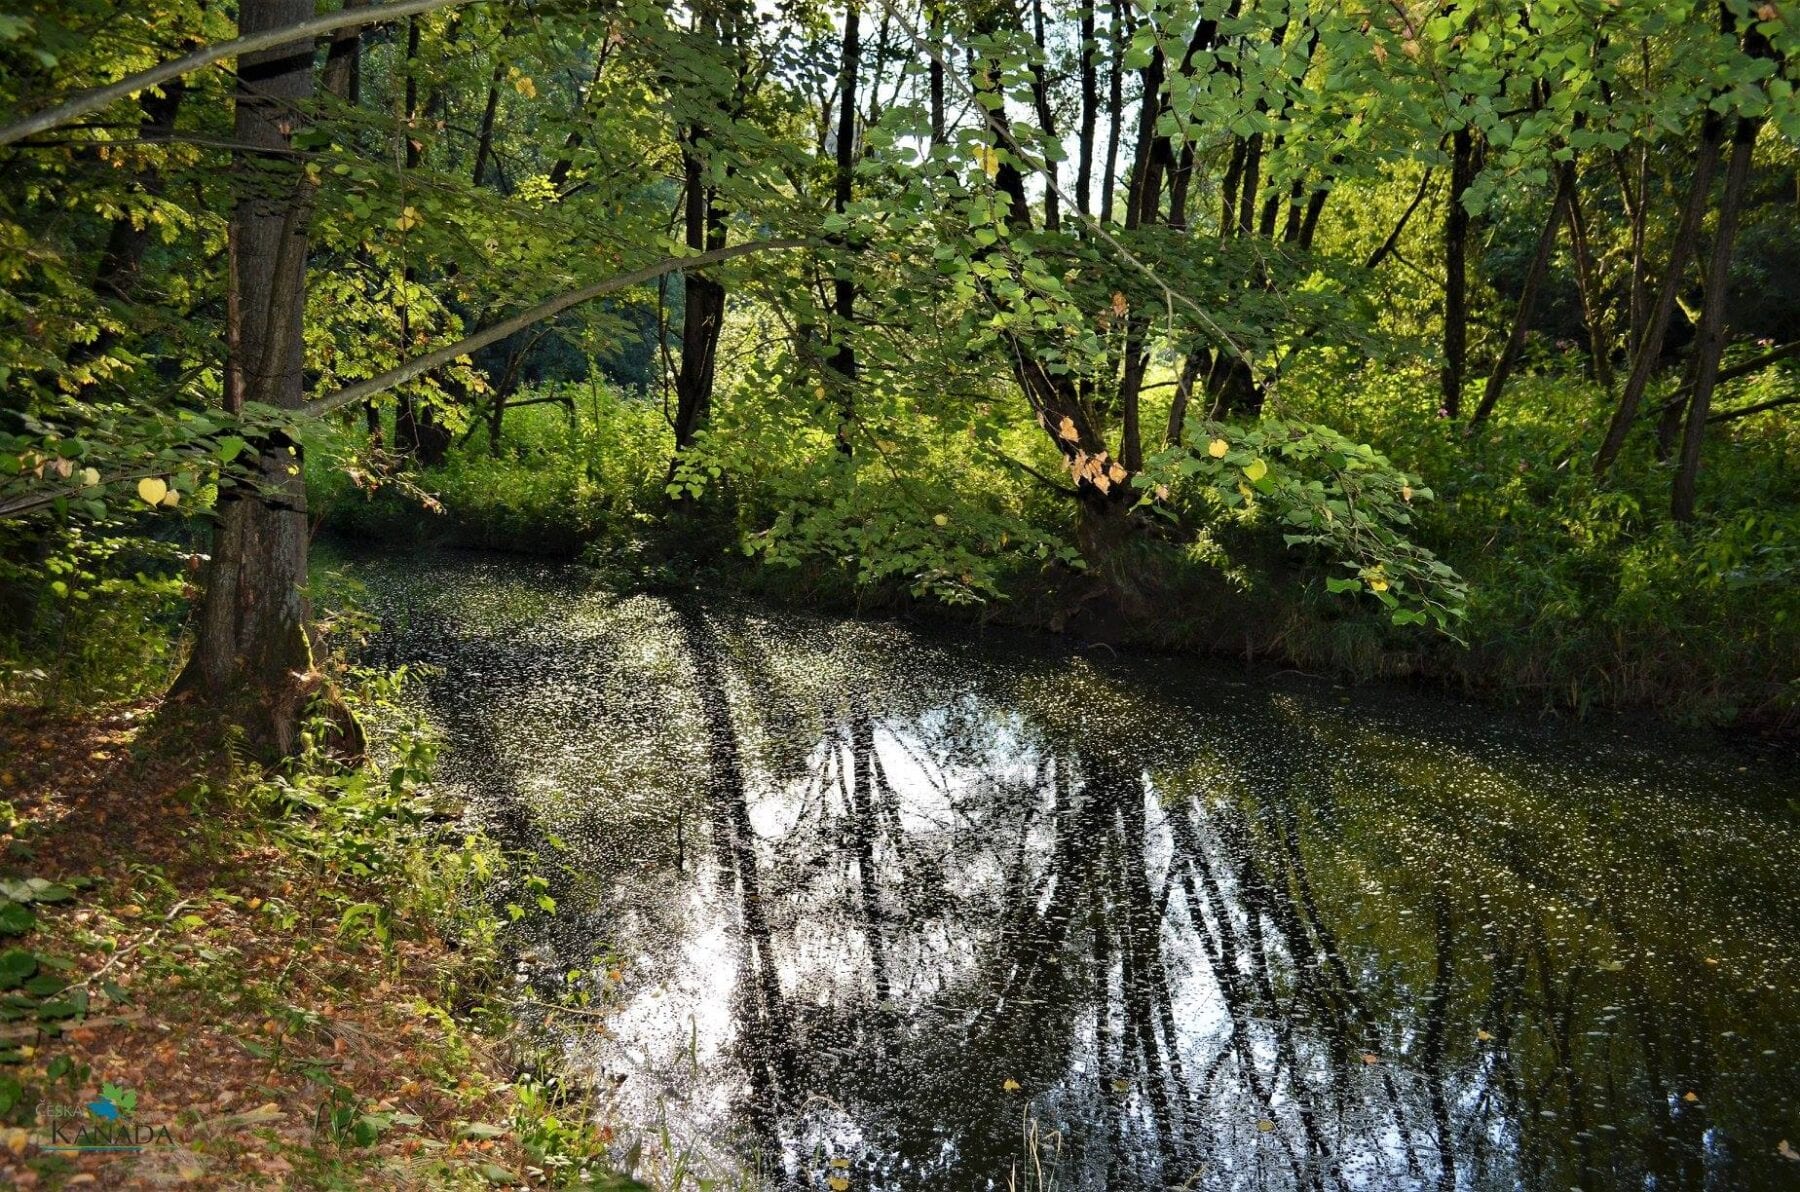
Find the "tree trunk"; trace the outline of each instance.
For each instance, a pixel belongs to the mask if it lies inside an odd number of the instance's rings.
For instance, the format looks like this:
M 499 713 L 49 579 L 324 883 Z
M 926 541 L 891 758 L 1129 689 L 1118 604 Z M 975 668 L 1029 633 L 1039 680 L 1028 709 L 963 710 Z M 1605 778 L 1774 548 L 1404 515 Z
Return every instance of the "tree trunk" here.
M 1467 347 L 1467 295 L 1466 258 L 1469 218 L 1464 202 L 1465 193 L 1473 180 L 1473 135 L 1465 126 L 1453 132 L 1452 175 L 1445 226 L 1444 362 L 1441 375 L 1442 410 L 1446 417 L 1459 417 Z
M 141 264 L 151 238 L 150 226 L 138 227 L 128 215 L 120 215 L 113 223 L 94 276 L 93 289 L 103 298 L 123 304 L 131 302 L 140 280 Z M 144 143 L 164 143 L 172 133 L 185 90 L 185 79 L 176 79 L 165 85 L 160 93 L 144 92 L 139 98 L 141 117 L 138 138 Z M 81 365 L 105 355 L 119 342 L 115 331 L 105 327 L 91 344 L 77 345 L 67 356 L 70 366 Z M 164 190 L 161 172 L 152 166 L 141 175 L 140 182 L 147 195 L 160 196 Z
M 931 54 L 928 68 L 931 141 L 930 146 L 934 148 L 944 143 L 946 136 L 944 53 L 945 38 L 944 31 L 943 0 L 930 0 L 929 32 L 930 44 L 938 52 Z
M 1084 216 L 1091 216 L 1093 212 L 1091 197 L 1098 109 L 1098 79 L 1094 58 L 1097 48 L 1097 30 L 1093 0 L 1087 0 L 1080 9 L 1079 46 L 1079 72 L 1080 110 L 1078 132 L 1078 159 L 1076 183 L 1076 201 L 1079 212 Z
M 850 0 L 844 18 L 839 86 L 840 108 L 835 151 L 834 211 L 841 216 L 846 212 L 853 196 L 857 119 L 857 97 L 860 48 L 860 12 L 857 2 Z M 834 290 L 832 337 L 837 346 L 830 361 L 839 393 L 839 423 L 835 434 L 837 450 L 847 457 L 853 451 L 849 428 L 855 416 L 854 394 L 856 359 L 852 336 L 856 294 L 848 241 L 840 242 L 843 258 L 837 263 Z
M 1577 180 L 1571 176 L 1564 212 L 1568 223 L 1579 297 L 1583 310 L 1583 321 L 1589 337 L 1592 376 L 1603 391 L 1610 394 L 1615 380 L 1612 368 L 1610 321 L 1601 290 L 1601 277 L 1593 255 Z M 1574 165 L 1572 161 L 1568 168 L 1573 176 Z
M 1490 416 L 1523 349 L 1543 278 L 1554 250 L 1557 232 L 1573 180 L 1573 168 L 1571 164 L 1559 172 L 1550 212 L 1544 224 L 1524 279 L 1511 333 L 1488 379 L 1483 396 L 1471 418 L 1471 426 L 1483 423 Z
M 1753 119 L 1739 118 L 1720 205 L 1716 235 L 1707 274 L 1705 296 L 1697 341 L 1698 361 L 1693 391 L 1687 404 L 1686 419 L 1672 495 L 1671 515 L 1680 522 L 1693 520 L 1703 436 L 1727 331 L 1725 319 L 1730 264 L 1745 191 L 1751 169 L 1755 142 L 1762 122 Z
M 1108 104 L 1109 120 L 1103 171 L 1100 181 L 1101 187 L 1099 219 L 1103 224 L 1113 222 L 1117 173 L 1123 110 L 1123 60 L 1128 33 L 1125 27 L 1126 5 L 1123 0 L 1113 0 L 1109 29 L 1112 46 L 1109 75 Z
M 224 723 L 240 725 L 254 753 L 269 760 L 291 756 L 299 749 L 301 721 L 308 698 L 320 685 L 307 632 L 307 520 L 298 446 L 278 434 L 258 446 L 254 484 L 237 484 L 222 493 L 196 646 L 172 694 L 203 704 Z M 236 316 L 227 372 L 239 380 L 228 388 L 228 404 L 254 401 L 289 409 L 303 405 L 303 325 L 309 201 L 305 181 L 287 153 L 293 109 L 304 106 L 313 93 L 313 43 L 308 39 L 240 59 L 234 136 L 243 149 L 238 169 L 256 179 L 244 187 L 229 218 L 229 280 Z M 281 27 L 313 16 L 313 0 L 242 0 L 239 27 L 244 34 Z M 342 712 L 338 745 L 346 753 L 361 753 L 362 742 L 353 718 Z
M 1693 251 L 1710 194 L 1711 184 L 1724 134 L 1723 118 L 1709 111 L 1705 117 L 1689 193 L 1670 248 L 1667 265 L 1652 309 L 1633 358 L 1631 373 L 1621 394 L 1595 464 L 1596 475 L 1604 475 L 1621 452 L 1663 348 L 1664 339 L 1675 308 L 1687 262 Z
M 685 276 L 681 359 L 676 378 L 677 407 L 674 430 L 677 453 L 693 445 L 696 435 L 709 418 L 716 363 L 716 351 L 721 330 L 726 296 L 723 283 L 696 271 Z M 700 156 L 698 131 L 690 131 L 684 148 L 685 202 L 685 244 L 695 250 L 723 247 L 726 231 L 705 176 L 705 164 Z

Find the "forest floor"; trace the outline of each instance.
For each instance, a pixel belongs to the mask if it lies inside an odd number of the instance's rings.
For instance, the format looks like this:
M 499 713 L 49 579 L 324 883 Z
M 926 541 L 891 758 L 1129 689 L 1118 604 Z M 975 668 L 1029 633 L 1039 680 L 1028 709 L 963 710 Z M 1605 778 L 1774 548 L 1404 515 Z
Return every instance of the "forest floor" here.
M 515 1134 L 517 1105 L 501 1041 L 484 1037 L 444 1003 L 473 962 L 427 925 L 399 920 L 380 932 L 353 929 L 343 906 L 392 906 L 391 892 L 272 828 L 268 817 L 233 800 L 229 762 L 207 765 L 184 740 L 153 729 L 154 701 L 59 715 L 0 708 L 0 840 L 0 889 L 29 902 L 34 920 L 0 961 L 0 1013 L 0 1102 L 10 1100 L 0 1132 L 0 1187 L 339 1187 L 436 1188 L 540 1183 Z M 124 1150 L 53 1150 L 58 1144 L 134 1145 Z

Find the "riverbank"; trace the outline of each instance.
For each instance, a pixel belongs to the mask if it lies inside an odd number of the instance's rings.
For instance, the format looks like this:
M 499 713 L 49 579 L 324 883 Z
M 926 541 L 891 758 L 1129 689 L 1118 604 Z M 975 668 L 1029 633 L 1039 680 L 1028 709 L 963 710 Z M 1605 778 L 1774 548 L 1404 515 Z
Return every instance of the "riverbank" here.
M 540 1091 L 514 1077 L 518 1030 L 500 1000 L 500 915 L 491 904 L 507 885 L 507 861 L 489 841 L 439 817 L 422 796 L 434 747 L 414 726 L 389 722 L 381 733 L 383 764 L 343 768 L 316 754 L 282 774 L 264 775 L 233 763 L 231 748 L 195 749 L 206 735 L 152 699 L 53 713 L 11 705 L 0 716 L 0 790 L 5 866 L 0 987 L 8 990 L 0 1033 L 0 1187 L 478 1188 L 565 1184 L 603 1148 L 580 1105 L 553 1111 Z M 364 688 L 365 714 L 394 691 Z
M 1329 592 L 1324 565 L 1287 548 L 1272 526 L 1221 522 L 1207 531 L 1208 550 L 1145 536 L 1124 567 L 1137 599 L 1120 602 L 1051 545 L 1073 538 L 1068 509 L 1035 480 L 992 460 L 963 459 L 953 486 L 911 510 L 912 493 L 861 495 L 890 540 L 908 537 L 912 572 L 871 577 L 865 552 L 877 549 L 858 529 L 774 548 L 769 526 L 794 526 L 807 515 L 804 462 L 771 454 L 718 500 L 673 507 L 663 491 L 664 460 L 653 406 L 606 392 L 577 410 L 574 422 L 547 405 L 517 411 L 497 446 L 481 436 L 458 443 L 442 465 L 369 490 L 321 457 L 309 459 L 309 490 L 327 532 L 372 543 L 453 545 L 582 560 L 614 590 L 732 589 L 792 607 L 1016 625 L 1119 647 L 1256 660 L 1352 682 L 1391 681 L 1431 685 L 1504 707 L 1581 716 L 1600 709 L 1650 715 L 1680 727 L 1707 726 L 1789 737 L 1800 732 L 1800 600 L 1788 580 L 1797 543 L 1789 482 L 1756 461 L 1779 449 L 1780 424 L 1738 426 L 1755 447 L 1719 461 L 1718 491 L 1749 496 L 1688 527 L 1650 516 L 1667 473 L 1651 458 L 1627 457 L 1607 487 L 1571 460 L 1569 445 L 1591 430 L 1593 394 L 1549 376 L 1519 383 L 1534 416 L 1493 426 L 1475 441 L 1447 433 L 1442 423 L 1403 413 L 1419 403 L 1397 378 L 1388 390 L 1316 398 L 1361 413 L 1355 432 L 1434 484 L 1436 499 L 1415 506 L 1416 537 L 1466 579 L 1471 595 L 1456 638 L 1395 624 L 1375 599 Z M 913 576 L 955 565 L 966 598 L 958 602 L 916 594 Z M 1034 534 L 1046 549 L 1020 553 L 1016 543 Z

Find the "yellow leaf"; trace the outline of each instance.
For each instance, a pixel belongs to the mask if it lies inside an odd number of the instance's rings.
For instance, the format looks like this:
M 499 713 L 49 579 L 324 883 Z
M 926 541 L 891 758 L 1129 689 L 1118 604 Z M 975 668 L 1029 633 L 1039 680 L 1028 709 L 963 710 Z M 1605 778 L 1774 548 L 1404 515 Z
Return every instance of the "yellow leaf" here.
M 1124 481 L 1128 476 L 1128 472 L 1121 465 L 1114 463 L 1108 468 L 1108 475 L 1113 482 L 1120 483 Z
M 1477 1040 L 1484 1042 L 1492 1040 L 1492 1035 L 1484 1029 L 1478 1029 L 1477 1034 Z
M 1377 578 L 1372 578 L 1369 582 L 1370 586 L 1373 591 L 1380 592 L 1387 591 L 1389 587 L 1388 583 L 1385 579 Z
M 1128 312 L 1129 308 L 1128 301 L 1122 292 L 1114 292 L 1111 299 L 1112 312 L 1117 317 L 1123 318 Z
M 1065 441 L 1074 442 L 1078 440 L 1079 433 L 1071 417 L 1065 415 L 1061 420 L 1058 429 L 1058 437 Z
M 837 1169 L 848 1169 L 852 1163 L 848 1158 L 840 1157 L 835 1157 L 830 1160 L 830 1167 Z
M 850 1186 L 850 1181 L 846 1178 L 842 1176 L 832 1176 L 827 1181 L 828 1187 L 834 1192 L 847 1192 Z
M 1223 439 L 1213 439 L 1208 446 L 1208 454 L 1214 459 L 1223 458 L 1229 450 L 1229 443 Z
M 82 470 L 81 475 L 81 481 L 84 486 L 92 487 L 98 485 L 101 479 L 99 471 L 91 467 L 87 467 Z
M 172 508 L 178 506 L 180 499 L 180 493 L 176 490 L 170 489 L 161 500 L 159 504 L 164 507 Z
M 154 506 L 160 504 L 169 491 L 166 482 L 158 477 L 145 477 L 139 481 L 137 488 L 138 496 L 148 504 Z
M 1266 1133 L 1273 1131 L 1276 1125 L 1275 1122 L 1267 1118 L 1262 1118 L 1257 1121 L 1256 1125 L 1257 1131 Z
M 1131 1087 L 1128 1080 L 1121 1078 L 1115 1078 L 1111 1083 L 1111 1087 L 1115 1093 L 1126 1093 Z
M 1259 481 L 1267 474 L 1268 468 L 1264 461 L 1258 459 L 1253 461 L 1244 468 L 1245 477 L 1253 483 Z
M 940 513 L 934 516 L 933 520 L 936 525 L 940 527 L 946 526 L 949 520 L 946 514 Z
M 1009 1077 L 1003 1083 L 1002 1087 L 1005 1092 L 1016 1092 L 1020 1090 L 1022 1086 L 1014 1079 Z
M 1403 486 L 1401 492 L 1404 501 L 1410 503 L 1413 496 L 1413 489 L 1409 486 Z
M 537 92 L 534 81 L 528 76 L 521 75 L 513 81 L 517 91 L 528 98 L 536 98 Z
M 1696 1103 L 1701 1099 L 1694 1091 L 1690 1090 L 1684 1094 L 1683 1101 L 1690 1104 Z
M 976 152 L 978 164 L 989 179 L 997 176 L 999 165 L 999 155 L 992 147 L 981 146 Z
M 1789 1140 L 1783 1139 L 1778 1143 L 1777 1152 L 1781 1157 L 1790 1161 L 1800 1161 L 1800 1152 L 1790 1145 Z
M 423 222 L 422 218 L 417 209 L 411 206 L 406 206 L 395 221 L 395 225 L 398 230 L 405 231 L 412 229 Z

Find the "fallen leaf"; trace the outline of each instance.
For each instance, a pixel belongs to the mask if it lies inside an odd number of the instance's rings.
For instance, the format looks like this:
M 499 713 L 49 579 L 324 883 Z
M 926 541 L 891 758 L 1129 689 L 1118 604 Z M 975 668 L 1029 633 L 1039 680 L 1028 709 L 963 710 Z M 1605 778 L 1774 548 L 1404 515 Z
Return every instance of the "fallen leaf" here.
M 1262 1118 L 1257 1121 L 1256 1125 L 1257 1131 L 1266 1133 L 1273 1131 L 1276 1125 L 1275 1122 L 1267 1118 Z
M 1374 1065 L 1379 1064 L 1380 1060 L 1379 1056 L 1373 1053 L 1363 1053 L 1360 1058 L 1365 1065 Z
M 827 1181 L 828 1187 L 834 1192 L 845 1192 L 850 1186 L 850 1181 L 846 1178 L 842 1176 L 832 1176 Z
M 1690 1104 L 1697 1103 L 1700 1099 L 1694 1091 L 1690 1090 L 1683 1095 L 1683 1101 Z
M 1788 1140 L 1783 1139 L 1778 1143 L 1777 1153 L 1785 1159 L 1792 1161 L 1800 1161 L 1800 1152 L 1791 1146 Z
M 1476 1036 L 1479 1041 L 1485 1042 L 1492 1040 L 1492 1035 L 1484 1029 L 1478 1029 Z
M 1016 1092 L 1020 1090 L 1022 1086 L 1014 1079 L 1009 1077 L 1003 1083 L 1002 1087 L 1005 1092 Z

